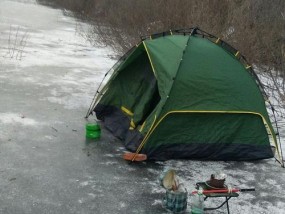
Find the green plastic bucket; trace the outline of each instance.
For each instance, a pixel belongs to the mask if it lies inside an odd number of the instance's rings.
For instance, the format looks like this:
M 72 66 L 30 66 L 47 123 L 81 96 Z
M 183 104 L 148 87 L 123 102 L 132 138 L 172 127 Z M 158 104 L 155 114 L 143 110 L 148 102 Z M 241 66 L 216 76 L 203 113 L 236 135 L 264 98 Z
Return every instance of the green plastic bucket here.
M 95 139 L 99 139 L 101 136 L 101 132 L 100 125 L 96 123 L 89 123 L 87 124 L 86 125 L 86 138 Z
M 86 124 L 86 130 L 95 131 L 101 130 L 100 129 L 100 125 L 96 123 L 90 123 Z
M 86 137 L 92 139 L 99 139 L 101 137 L 101 133 L 98 131 L 86 131 Z

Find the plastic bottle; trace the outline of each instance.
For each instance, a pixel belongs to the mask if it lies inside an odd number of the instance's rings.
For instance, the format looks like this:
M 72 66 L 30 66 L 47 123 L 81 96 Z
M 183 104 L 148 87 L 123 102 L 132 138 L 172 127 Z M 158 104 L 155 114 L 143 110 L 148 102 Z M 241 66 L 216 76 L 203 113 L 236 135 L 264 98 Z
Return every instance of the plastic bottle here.
M 191 208 L 191 214 L 203 214 L 204 212 L 204 198 L 202 193 L 203 189 L 200 187 L 199 186 L 198 193 L 193 195 L 192 197 Z

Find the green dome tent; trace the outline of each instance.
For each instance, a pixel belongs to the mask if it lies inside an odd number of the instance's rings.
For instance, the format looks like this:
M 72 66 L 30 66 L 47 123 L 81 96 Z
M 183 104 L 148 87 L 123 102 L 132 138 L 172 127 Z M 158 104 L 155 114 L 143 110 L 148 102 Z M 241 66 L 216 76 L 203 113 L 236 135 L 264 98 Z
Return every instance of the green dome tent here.
M 273 157 L 270 141 L 277 149 L 277 159 L 282 159 L 280 146 L 277 142 L 276 136 L 268 115 L 265 104 L 265 94 L 258 78 L 243 56 L 236 50 L 223 41 L 197 28 L 192 28 L 187 30 L 177 30 L 153 35 L 142 39 L 142 42 L 133 48 L 117 63 L 109 80 L 101 90 L 97 92 L 88 112 L 87 117 L 95 111 L 98 120 L 102 120 L 106 128 L 123 141 L 127 149 L 133 152 L 146 154 L 149 160 L 162 160 L 182 158 L 193 159 L 222 160 L 249 160 L 264 159 Z

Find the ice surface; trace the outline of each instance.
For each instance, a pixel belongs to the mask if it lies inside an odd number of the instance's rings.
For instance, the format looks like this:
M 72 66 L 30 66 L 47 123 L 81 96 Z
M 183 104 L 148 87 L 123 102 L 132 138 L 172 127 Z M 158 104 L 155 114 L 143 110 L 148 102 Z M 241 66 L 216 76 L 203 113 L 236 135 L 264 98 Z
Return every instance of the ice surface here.
M 83 118 L 97 88 L 105 73 L 116 62 L 108 57 L 112 52 L 109 48 L 94 47 L 84 40 L 76 31 L 78 23 L 75 19 L 63 15 L 61 11 L 38 5 L 32 0 L 0 0 L 0 145 L 0 213 L 165 213 L 161 206 L 165 190 L 159 185 L 158 178 L 165 167 L 174 168 L 190 194 L 196 182 L 208 179 L 212 173 L 223 172 L 228 175 L 227 182 L 230 186 L 239 188 L 255 187 L 257 192 L 241 194 L 239 198 L 230 200 L 231 213 L 285 213 L 285 197 L 283 193 L 285 189 L 285 170 L 272 159 L 254 162 L 223 162 L 176 160 L 152 163 L 128 164 L 121 158 L 125 149 L 106 130 L 102 130 L 102 139 L 94 143 L 85 142 L 84 126 L 86 122 Z M 215 206 L 217 201 L 208 199 L 207 206 Z M 285 129 L 281 129 L 282 144 L 284 148 Z M 25 46 L 20 40 L 27 34 Z M 226 208 L 220 210 L 212 213 L 222 213 Z M 191 200 L 189 193 L 189 204 Z

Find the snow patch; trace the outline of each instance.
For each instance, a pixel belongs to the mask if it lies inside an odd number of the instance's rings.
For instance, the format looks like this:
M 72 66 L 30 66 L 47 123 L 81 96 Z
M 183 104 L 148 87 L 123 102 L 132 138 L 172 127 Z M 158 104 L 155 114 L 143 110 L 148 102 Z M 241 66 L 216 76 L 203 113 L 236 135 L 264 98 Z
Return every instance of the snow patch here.
M 118 163 L 119 162 L 111 161 L 108 161 L 100 163 L 100 165 L 108 165 L 106 166 L 111 165 L 117 165 Z
M 116 156 L 113 154 L 106 154 L 103 156 L 108 157 L 112 157 L 112 158 Z
M 151 193 L 154 194 L 158 193 L 165 194 L 166 190 L 161 187 L 161 188 L 156 187 L 152 187 Z
M 91 99 L 91 96 L 90 99 L 87 99 L 86 96 L 79 94 L 70 94 L 70 95 L 59 97 L 48 97 L 40 99 L 42 100 L 46 100 L 52 103 L 63 105 L 65 109 L 71 110 L 75 109 L 86 108 L 89 106 L 88 101 L 92 100 Z
M 126 207 L 126 203 L 124 202 L 120 202 L 120 206 L 119 204 L 120 208 L 125 208 Z
M 34 126 L 40 124 L 39 122 L 35 121 L 35 120 L 30 118 L 26 118 L 25 116 L 19 114 L 13 113 L 0 113 L 0 122 L 6 124 L 12 124 L 17 123 L 26 126 Z
M 87 186 L 89 185 L 89 181 L 85 181 L 83 182 L 82 183 L 81 181 L 80 186 L 84 186 L 82 187 Z
M 162 205 L 162 200 L 155 200 L 152 204 L 152 206 L 161 205 Z
M 54 138 L 54 136 L 47 135 L 45 136 L 44 137 L 49 140 L 53 140 Z
M 97 196 L 93 193 L 88 193 L 88 196 L 92 197 L 90 198 L 95 198 Z

